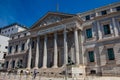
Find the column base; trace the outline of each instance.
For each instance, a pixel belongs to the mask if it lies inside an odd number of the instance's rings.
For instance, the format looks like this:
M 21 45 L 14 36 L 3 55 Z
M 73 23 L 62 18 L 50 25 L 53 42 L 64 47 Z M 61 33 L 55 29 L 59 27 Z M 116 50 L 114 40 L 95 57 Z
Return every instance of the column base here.
M 34 67 L 33 69 L 38 69 L 38 67 Z
M 44 68 L 48 68 L 45 66 L 41 67 Z
M 27 67 L 26 70 L 30 70 L 32 68 Z
M 58 66 L 52 66 L 52 68 L 58 68 Z

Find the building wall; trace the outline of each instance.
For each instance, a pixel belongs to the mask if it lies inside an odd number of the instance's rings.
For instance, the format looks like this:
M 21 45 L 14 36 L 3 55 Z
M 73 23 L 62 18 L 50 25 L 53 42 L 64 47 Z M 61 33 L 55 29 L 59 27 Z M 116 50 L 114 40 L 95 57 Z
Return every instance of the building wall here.
M 24 28 L 18 25 L 12 25 L 12 26 L 1 29 L 1 34 L 6 36 L 8 37 L 12 36 L 10 35 L 21 31 L 23 31 L 27 29 L 25 28 Z
M 86 72 L 88 75 L 93 73 L 95 74 L 110 75 L 114 75 L 117 73 L 113 73 L 116 71 L 118 74 L 119 76 L 120 64 L 120 50 L 119 52 L 120 46 L 120 37 L 119 39 L 120 33 L 120 11 L 117 11 L 116 7 L 119 7 L 120 2 L 115 4 L 113 4 L 100 8 L 98 8 L 93 11 L 89 11 L 85 13 L 79 14 L 78 13 L 80 20 L 83 19 L 83 21 L 81 22 L 75 22 L 75 27 L 78 23 L 77 27 L 82 28 L 77 30 L 79 34 L 78 35 L 79 52 L 77 53 L 81 56 L 79 58 L 80 65 L 85 65 L 86 67 Z M 44 45 L 44 39 L 46 34 L 48 35 L 47 46 L 47 67 L 51 68 L 50 63 L 51 58 L 53 54 L 54 40 L 53 33 L 55 32 L 50 32 L 52 28 L 54 30 L 55 24 L 54 24 L 51 29 L 50 27 L 52 26 L 47 26 L 47 27 L 44 25 L 47 29 L 43 28 L 43 29 L 38 27 L 32 30 L 32 28 L 28 36 L 30 36 L 31 40 L 30 44 L 32 45 L 32 41 L 34 41 L 34 47 L 32 50 L 32 61 L 31 61 L 33 65 L 31 66 L 32 68 L 35 66 L 36 50 L 36 44 L 38 35 L 43 38 L 40 39 L 41 43 L 40 44 L 40 55 L 39 60 L 41 61 L 39 64 L 39 68 L 41 68 L 43 63 L 42 62 L 43 53 Z M 27 41 L 28 37 L 23 34 L 25 34 L 24 30 L 23 32 L 12 35 L 11 37 L 15 37 L 9 41 L 9 46 L 13 46 L 12 53 L 7 55 L 6 61 L 10 61 L 20 59 L 20 57 L 19 55 L 23 53 L 31 53 L 26 51 L 28 48 L 26 47 L 24 52 L 23 52 L 20 51 L 22 42 L 23 43 L 25 43 L 25 46 L 28 46 Z M 68 57 L 69 55 L 74 63 L 78 62 L 74 59 L 78 57 L 75 56 L 77 56 L 75 52 L 76 48 L 75 47 L 75 41 L 74 28 L 68 28 L 67 31 L 67 39 L 68 53 Z M 58 53 L 60 53 L 61 57 L 61 64 L 57 66 L 62 66 L 64 59 L 64 44 L 63 40 L 64 38 L 62 30 L 58 32 L 61 34 L 59 35 L 58 36 L 58 40 L 57 45 L 58 49 Z M 107 49 L 110 48 L 114 49 L 113 50 L 113 53 L 115 57 L 115 59 L 111 60 L 110 61 L 108 57 L 108 53 Z M 89 51 L 93 51 L 94 57 L 93 55 L 94 61 L 92 62 L 90 61 L 90 57 L 88 53 Z M 86 34 L 87 29 L 91 29 L 91 33 L 92 37 L 88 38 L 87 37 L 87 32 Z M 19 45 L 19 50 L 16 54 L 15 51 L 15 46 L 18 45 Z M 90 14 L 90 18 L 87 20 L 85 20 L 85 16 Z M 108 33 L 106 34 L 104 25 L 106 25 L 108 26 L 107 31 Z M 71 22 L 67 22 L 72 24 L 67 25 L 66 27 L 74 27 Z M 100 13 L 105 10 L 105 14 Z M 21 55 L 21 59 L 24 59 L 23 55 Z M 62 23 L 62 25 L 60 24 L 61 27 L 64 27 Z M 40 35 L 37 33 L 41 32 L 41 34 Z M 42 31 L 37 30 L 37 28 L 41 30 Z M 26 60 L 24 63 L 25 63 L 28 61 Z M 9 67 L 10 68 L 11 64 L 9 63 L 10 64 Z M 29 58 L 27 54 L 27 58 Z M 92 18 L 91 16 L 92 13 Z M 93 16 L 94 13 L 94 18 Z M 57 29 L 59 26 L 56 28 Z
M 119 65 L 119 57 L 120 59 L 119 51 L 120 45 L 118 44 L 120 44 L 119 40 L 120 40 L 119 36 L 120 30 L 120 16 L 119 11 L 116 10 L 117 5 L 118 6 L 120 7 L 119 5 L 120 3 L 115 3 L 117 4 L 111 4 L 111 6 L 106 6 L 105 8 L 101 7 L 103 8 L 98 8 L 93 11 L 89 11 L 82 14 L 80 14 L 80 16 L 84 21 L 82 28 L 83 26 L 82 36 L 83 40 L 82 44 L 83 42 L 83 49 L 82 53 L 84 54 L 84 64 L 87 65 L 87 74 L 90 74 L 93 69 L 94 71 L 95 69 L 96 73 L 101 73 L 102 71 L 103 75 L 107 75 L 109 74 L 114 75 L 115 68 L 116 70 L 119 70 L 120 68 L 118 67 Z M 109 48 L 113 48 L 114 53 L 115 57 L 115 60 L 108 60 L 108 56 L 107 53 L 108 55 L 107 49 Z M 95 62 L 91 62 L 89 61 L 89 57 L 88 52 L 90 51 L 94 51 L 94 56 Z M 109 24 L 110 30 L 111 33 L 107 35 L 106 36 L 104 30 L 103 26 L 107 24 Z M 86 30 L 88 29 L 91 28 L 92 30 L 92 38 L 90 38 L 88 39 L 86 34 Z M 107 14 L 103 15 L 102 16 L 101 11 L 102 11 L 105 10 L 107 11 Z M 90 19 L 88 20 L 85 19 L 86 14 L 87 15 L 90 15 Z M 91 14 L 95 14 L 94 17 L 91 17 Z M 116 72 L 120 73 L 118 71 Z M 95 15 L 98 14 L 100 15 Z M 112 65 L 113 64 L 115 65 Z
M 0 41 L 1 39 L 0 44 L 0 69 L 3 67 L 1 66 L 4 62 L 4 57 L 3 59 L 4 54 L 7 54 L 8 50 L 8 42 L 9 38 L 4 36 L 0 35 Z

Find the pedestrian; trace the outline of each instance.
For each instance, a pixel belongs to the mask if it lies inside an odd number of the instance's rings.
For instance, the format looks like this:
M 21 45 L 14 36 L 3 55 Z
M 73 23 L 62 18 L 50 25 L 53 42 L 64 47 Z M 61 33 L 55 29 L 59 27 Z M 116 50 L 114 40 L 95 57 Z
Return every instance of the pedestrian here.
M 37 73 L 37 69 L 34 69 L 33 76 L 34 80 L 36 77 Z

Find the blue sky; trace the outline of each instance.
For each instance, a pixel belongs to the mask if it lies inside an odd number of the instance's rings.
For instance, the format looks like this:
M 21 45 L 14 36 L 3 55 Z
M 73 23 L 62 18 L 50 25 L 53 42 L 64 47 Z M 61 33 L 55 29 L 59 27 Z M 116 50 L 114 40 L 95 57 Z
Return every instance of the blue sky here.
M 59 5 L 59 12 L 61 12 L 73 14 L 84 12 L 88 10 L 89 10 L 100 7 L 101 6 L 102 6 L 115 2 L 119 2 L 120 0 L 0 0 L 0 27 L 2 27 L 10 24 L 16 22 L 29 27 L 33 24 L 44 15 L 49 11 L 53 11 L 55 12 L 56 10 L 56 6 L 58 2 Z

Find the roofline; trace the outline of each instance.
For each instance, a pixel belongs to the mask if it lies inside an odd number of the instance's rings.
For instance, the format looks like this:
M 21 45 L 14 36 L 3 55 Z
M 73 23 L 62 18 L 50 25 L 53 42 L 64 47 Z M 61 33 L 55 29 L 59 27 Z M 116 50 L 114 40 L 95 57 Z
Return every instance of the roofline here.
M 112 6 L 118 4 L 120 4 L 120 1 L 116 2 L 115 2 L 108 4 L 107 4 L 103 6 L 98 7 L 90 10 L 84 11 L 86 12 L 77 13 L 77 15 L 80 15 L 85 14 L 91 12 L 95 12 L 93 11 L 98 10 L 102 8 Z
M 3 29 L 8 28 L 12 26 L 17 25 L 23 28 L 28 29 L 27 27 L 18 23 L 12 23 L 12 24 L 5 26 L 0 29 Z
M 60 12 L 55 12 L 51 11 L 53 12 L 49 11 L 47 12 L 34 23 L 30 28 L 33 28 L 34 24 L 35 26 L 36 24 L 47 16 L 47 14 L 51 13 L 56 14 L 60 14 L 67 15 L 76 16 L 76 14 L 72 14 Z
M 6 37 L 9 38 L 11 38 L 4 35 L 0 34 L 0 36 Z

